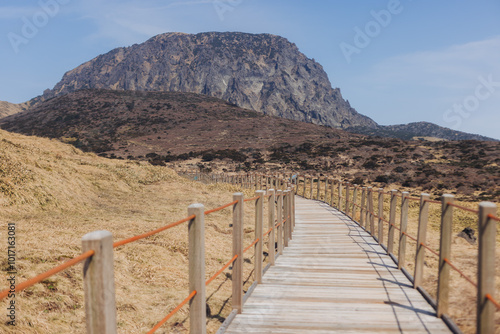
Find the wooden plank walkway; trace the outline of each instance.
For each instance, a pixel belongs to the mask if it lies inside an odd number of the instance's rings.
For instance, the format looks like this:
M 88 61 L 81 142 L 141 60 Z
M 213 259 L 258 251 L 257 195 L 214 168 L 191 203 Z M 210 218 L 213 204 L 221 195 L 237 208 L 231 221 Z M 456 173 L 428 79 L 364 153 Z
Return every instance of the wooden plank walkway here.
M 436 318 L 434 310 L 417 291 L 413 289 L 410 282 L 369 234 L 343 214 L 323 203 L 296 197 L 296 227 L 289 245 L 273 266 L 264 274 L 263 284 L 258 285 L 243 307 L 243 313 L 236 316 L 225 333 L 302 333 L 320 334 L 327 333 L 451 333 L 441 319 Z

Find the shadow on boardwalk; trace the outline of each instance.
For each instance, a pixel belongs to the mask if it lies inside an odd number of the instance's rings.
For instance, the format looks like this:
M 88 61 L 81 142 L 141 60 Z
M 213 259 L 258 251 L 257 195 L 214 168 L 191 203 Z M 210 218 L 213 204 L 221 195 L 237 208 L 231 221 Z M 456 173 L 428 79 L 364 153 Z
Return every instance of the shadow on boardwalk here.
M 441 319 L 436 318 L 434 310 L 417 291 L 413 289 L 407 278 L 396 266 L 392 260 L 371 236 L 345 215 L 323 203 L 296 197 L 296 227 L 289 245 L 265 275 L 262 284 L 258 285 L 244 306 L 242 314 L 237 315 L 225 333 L 375 333 L 451 333 L 448 328 Z

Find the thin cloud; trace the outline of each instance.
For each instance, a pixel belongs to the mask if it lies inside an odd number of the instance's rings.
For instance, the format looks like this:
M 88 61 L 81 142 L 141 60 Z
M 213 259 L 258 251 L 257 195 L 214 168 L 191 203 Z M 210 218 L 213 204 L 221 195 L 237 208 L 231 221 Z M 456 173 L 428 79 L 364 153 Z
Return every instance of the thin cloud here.
M 14 19 L 19 19 L 25 16 L 33 15 L 33 13 L 40 9 L 38 8 L 40 7 L 32 6 L 23 6 L 19 7 L 15 6 L 3 6 L 5 7 L 0 7 L 0 19 L 7 19 L 5 20 Z
M 493 72 L 500 76 L 500 64 L 497 59 L 500 52 L 500 36 L 486 40 L 478 41 L 448 47 L 441 50 L 418 52 L 389 58 L 374 66 L 372 72 L 363 79 L 388 85 L 409 83 L 426 85 L 443 88 L 465 88 L 470 87 L 471 81 L 475 81 L 479 75 L 487 75 Z

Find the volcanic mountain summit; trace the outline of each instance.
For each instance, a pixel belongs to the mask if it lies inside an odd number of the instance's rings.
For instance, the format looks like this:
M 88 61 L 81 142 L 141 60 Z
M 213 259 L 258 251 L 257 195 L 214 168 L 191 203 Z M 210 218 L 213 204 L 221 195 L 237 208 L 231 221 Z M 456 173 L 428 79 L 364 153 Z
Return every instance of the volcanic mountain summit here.
M 44 91 L 43 100 L 82 89 L 104 89 L 150 91 L 173 91 L 199 93 L 222 99 L 243 108 L 254 110 L 269 115 L 339 128 L 358 127 L 376 127 L 376 122 L 356 112 L 342 96 L 339 89 L 332 87 L 327 75 L 320 64 L 308 58 L 298 50 L 297 46 L 282 37 L 268 34 L 228 33 L 209 32 L 194 35 L 182 33 L 167 33 L 156 36 L 143 43 L 124 48 L 118 48 L 91 60 L 66 73 L 61 81 L 51 90 Z

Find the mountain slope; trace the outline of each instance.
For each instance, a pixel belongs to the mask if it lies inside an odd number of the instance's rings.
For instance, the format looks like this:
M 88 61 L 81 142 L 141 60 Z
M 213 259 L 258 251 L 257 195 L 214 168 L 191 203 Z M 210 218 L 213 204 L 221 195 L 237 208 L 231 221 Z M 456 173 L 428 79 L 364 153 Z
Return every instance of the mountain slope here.
M 479 135 L 462 132 L 439 126 L 435 124 L 427 122 L 414 122 L 414 123 L 384 126 L 380 125 L 374 128 L 360 127 L 353 127 L 348 129 L 349 132 L 368 135 L 402 139 L 409 140 L 421 137 L 428 137 L 436 139 L 453 140 L 469 140 L 492 141 L 497 141 L 499 140 Z
M 97 90 L 82 90 L 44 101 L 28 111 L 0 119 L 0 127 L 9 131 L 53 138 L 59 138 L 87 151 L 113 153 L 123 157 L 130 156 L 142 156 L 152 152 L 163 154 L 170 152 L 176 154 L 213 149 L 219 150 L 224 149 L 266 148 L 276 144 L 301 142 L 307 140 L 318 142 L 335 138 L 356 138 L 360 136 L 348 134 L 337 129 L 264 115 L 254 111 L 242 109 L 219 99 L 200 94 L 175 92 L 152 92 Z
M 500 142 L 476 141 L 441 141 L 437 142 L 405 141 L 399 139 L 366 137 L 334 128 L 274 117 L 237 107 L 219 99 L 200 94 L 173 92 L 148 92 L 101 90 L 83 90 L 45 101 L 30 110 L 0 120 L 0 127 L 10 131 L 61 139 L 85 150 L 96 152 L 103 156 L 147 160 L 154 164 L 185 164 L 215 170 L 274 170 L 282 168 L 297 171 L 328 172 L 358 184 L 366 182 L 383 183 L 378 185 L 397 184 L 437 193 L 457 191 L 471 199 L 489 200 L 499 198 L 500 192 L 497 185 L 500 180 Z
M 3 101 L 0 101 L 0 118 L 2 118 L 22 111 L 26 109 L 26 104 L 16 104 Z
M 343 128 L 354 126 L 374 127 L 376 123 L 371 119 L 356 112 L 342 96 L 339 89 L 333 89 L 329 80 L 321 65 L 302 54 L 295 45 L 282 37 L 268 34 L 226 33 L 209 32 L 194 35 L 181 33 L 168 33 L 156 36 L 141 44 L 125 48 L 118 48 L 91 60 L 66 73 L 61 81 L 51 90 L 46 91 L 42 98 L 45 99 L 82 89 L 97 88 L 121 90 L 194 92 L 219 98 L 244 108 L 254 110 L 269 115 L 329 126 Z

